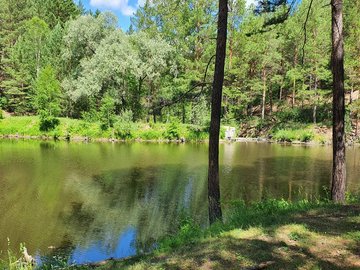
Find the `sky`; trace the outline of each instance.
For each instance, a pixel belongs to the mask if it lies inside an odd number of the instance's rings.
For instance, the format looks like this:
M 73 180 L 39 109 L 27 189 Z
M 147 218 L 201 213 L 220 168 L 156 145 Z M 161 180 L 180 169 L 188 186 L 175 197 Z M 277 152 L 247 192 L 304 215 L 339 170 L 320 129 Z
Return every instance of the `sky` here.
M 130 18 L 133 13 L 141 6 L 145 3 L 145 0 L 81 0 L 82 4 L 84 5 L 86 9 L 94 11 L 98 9 L 101 11 L 111 11 L 117 15 L 119 19 L 119 26 L 125 31 L 129 28 L 130 24 Z M 246 0 L 248 5 L 255 2 L 257 0 Z M 77 2 L 80 0 L 76 0 Z

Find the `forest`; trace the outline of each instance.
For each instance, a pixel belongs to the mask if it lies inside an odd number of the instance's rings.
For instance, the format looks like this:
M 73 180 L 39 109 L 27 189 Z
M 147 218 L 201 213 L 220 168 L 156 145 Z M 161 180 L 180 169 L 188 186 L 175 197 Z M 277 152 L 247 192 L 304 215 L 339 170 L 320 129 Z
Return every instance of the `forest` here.
M 4 115 L 21 116 L 38 115 L 40 119 L 40 129 L 46 131 L 54 129 L 59 123 L 59 117 L 78 119 L 91 123 L 97 122 L 104 131 L 125 122 L 152 123 L 181 123 L 193 125 L 199 129 L 208 127 L 210 119 L 210 100 L 216 41 L 216 27 L 217 1 L 193 0 L 147 1 L 132 15 L 130 28 L 125 32 L 119 28 L 117 17 L 110 12 L 86 11 L 81 3 L 77 4 L 72 1 L 1 0 L 0 11 L 1 24 L 0 35 L 0 105 Z M 271 4 L 246 5 L 245 1 L 233 0 L 229 2 L 228 36 L 221 115 L 222 124 L 236 126 L 238 135 L 243 137 L 273 134 L 279 140 L 293 140 L 297 138 L 306 141 L 314 138 L 314 134 L 303 132 L 297 135 L 295 130 L 305 130 L 310 126 L 326 127 L 331 125 L 332 82 L 331 71 L 331 8 L 327 0 L 311 1 L 275 1 Z M 360 1 L 344 1 L 344 21 L 347 128 L 348 133 L 357 136 L 357 121 L 360 110 L 359 96 L 360 48 L 360 22 L 357 17 L 360 6 Z M 131 137 L 132 129 L 120 128 L 119 137 Z
M 137 1 L 128 27 L 125 31 L 119 14 L 90 8 L 92 1 L 56 0 L 0 0 L 0 187 L 4 192 L 0 199 L 0 268 L 9 270 L 66 269 L 358 269 L 360 240 L 360 161 L 358 157 L 360 138 L 358 130 L 360 115 L 360 0 L 153 0 Z M 135 2 L 118 1 L 132 7 Z

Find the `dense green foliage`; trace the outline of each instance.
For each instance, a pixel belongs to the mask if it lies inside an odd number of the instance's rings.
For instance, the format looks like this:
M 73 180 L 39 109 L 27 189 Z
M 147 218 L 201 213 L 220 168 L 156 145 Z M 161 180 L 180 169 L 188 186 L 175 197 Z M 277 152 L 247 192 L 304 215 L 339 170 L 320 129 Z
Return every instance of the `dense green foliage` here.
M 209 122 L 209 106 L 211 79 L 214 64 L 216 19 L 217 1 L 192 1 L 162 0 L 146 1 L 131 18 L 132 24 L 127 34 L 119 29 L 116 16 L 110 13 L 88 13 L 72 1 L 0 0 L 0 26 L 0 105 L 2 109 L 16 115 L 39 114 L 37 86 L 44 69 L 52 69 L 50 87 L 56 80 L 60 87 L 55 86 L 56 99 L 49 106 L 56 104 L 56 112 L 48 112 L 49 117 L 64 116 L 90 121 L 101 121 L 104 129 L 115 126 L 114 116 L 129 112 L 135 122 L 178 122 L 206 126 Z M 246 7 L 244 0 L 231 0 L 228 30 L 228 46 L 222 114 L 223 123 L 234 125 L 258 118 L 265 120 L 274 118 L 280 121 L 292 121 L 300 123 L 317 123 L 328 124 L 331 120 L 331 89 L 332 85 L 330 66 L 331 42 L 331 9 L 326 0 L 314 1 L 305 25 L 310 0 L 303 0 L 292 6 L 284 1 L 264 2 Z M 346 0 L 345 5 L 345 30 L 347 102 L 352 103 L 357 99 L 360 83 L 358 74 L 360 70 L 359 60 L 360 52 L 359 35 L 360 27 L 357 15 L 360 10 L 359 1 Z M 358 108 L 356 103 L 348 107 L 351 118 L 356 119 Z M 50 123 L 49 128 L 56 127 Z

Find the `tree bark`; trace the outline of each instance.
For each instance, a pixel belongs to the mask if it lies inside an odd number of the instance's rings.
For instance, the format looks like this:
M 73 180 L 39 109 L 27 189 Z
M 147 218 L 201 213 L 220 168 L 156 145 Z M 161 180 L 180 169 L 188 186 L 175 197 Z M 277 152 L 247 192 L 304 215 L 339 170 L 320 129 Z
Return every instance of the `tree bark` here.
M 219 168 L 219 146 L 220 124 L 222 93 L 224 77 L 224 70 L 226 54 L 227 25 L 228 11 L 228 0 L 219 0 L 218 26 L 217 37 L 216 57 L 213 87 L 211 105 L 211 116 L 209 144 L 208 190 L 209 212 L 209 219 L 210 225 L 218 220 L 222 222 L 222 214 L 220 202 Z
M 266 70 L 264 67 L 263 72 L 263 86 L 262 103 L 262 119 L 263 121 L 265 117 L 265 113 L 266 99 Z
M 313 109 L 313 123 L 316 124 L 317 122 L 317 117 L 316 119 L 317 113 L 317 109 L 318 99 L 318 95 L 317 91 L 318 85 L 317 76 L 315 76 L 314 88 L 315 96 L 314 104 Z
M 269 95 L 270 111 L 270 115 L 272 115 L 273 111 L 273 96 L 272 85 L 270 82 L 269 91 Z
M 295 101 L 296 87 L 296 79 L 294 76 L 293 85 L 292 100 L 292 107 L 293 109 L 295 105 Z
M 333 84 L 333 163 L 332 186 L 331 192 L 332 200 L 339 203 L 343 203 L 345 199 L 346 170 L 345 161 L 345 103 L 344 78 L 344 55 L 343 32 L 343 15 L 342 11 L 343 5 L 343 0 L 331 0 L 332 10 L 332 62 Z

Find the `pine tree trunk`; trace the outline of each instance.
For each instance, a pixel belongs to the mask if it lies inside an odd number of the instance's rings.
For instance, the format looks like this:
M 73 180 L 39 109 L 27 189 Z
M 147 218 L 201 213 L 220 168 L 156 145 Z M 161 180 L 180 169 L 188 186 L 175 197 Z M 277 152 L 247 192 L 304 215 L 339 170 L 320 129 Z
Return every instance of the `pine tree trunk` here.
M 359 113 L 356 113 L 356 119 L 355 134 L 356 139 L 358 135 L 358 127 Z
M 315 101 L 313 109 L 313 123 L 316 124 L 317 122 L 316 116 L 317 114 L 317 109 L 318 99 L 317 86 L 318 88 L 317 83 L 318 85 L 317 77 L 315 76 L 314 88 L 315 96 Z
M 211 105 L 211 116 L 209 146 L 209 157 L 208 180 L 209 220 L 210 224 L 211 224 L 218 220 L 222 221 L 222 214 L 220 202 L 219 168 L 219 146 L 220 124 L 222 93 L 224 77 L 224 71 L 226 52 L 227 26 L 228 10 L 228 0 L 219 0 L 218 30 L 217 37 L 216 57 L 213 87 Z
M 266 94 L 266 70 L 264 67 L 263 72 L 263 86 L 262 103 L 262 120 L 264 120 L 265 116 Z
M 296 81 L 295 77 L 293 81 L 293 85 L 292 100 L 292 108 L 294 108 L 295 104 L 295 100 L 296 86 Z
M 270 83 L 269 90 L 269 94 L 270 110 L 270 115 L 272 115 L 273 111 L 273 95 L 272 86 Z
M 186 112 L 185 103 L 183 103 L 182 106 L 182 123 L 185 124 L 186 120 Z
M 345 161 L 345 130 L 344 126 L 345 112 L 345 102 L 344 79 L 344 56 L 343 33 L 343 17 L 342 12 L 343 4 L 343 0 L 331 0 L 332 10 L 332 62 L 333 84 L 333 164 L 332 187 L 331 194 L 332 200 L 339 203 L 343 203 L 345 199 L 346 170 Z

